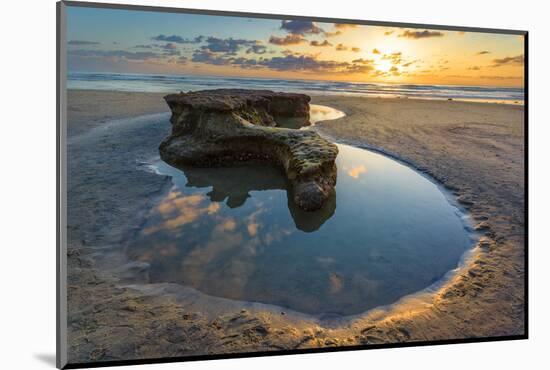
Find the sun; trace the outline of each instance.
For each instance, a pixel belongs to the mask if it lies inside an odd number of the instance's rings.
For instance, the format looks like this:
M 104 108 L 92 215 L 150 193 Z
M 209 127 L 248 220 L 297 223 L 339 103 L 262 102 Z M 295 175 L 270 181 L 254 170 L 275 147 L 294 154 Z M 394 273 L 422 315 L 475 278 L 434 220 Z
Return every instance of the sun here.
M 392 64 L 390 60 L 379 59 L 375 64 L 377 70 L 383 72 L 389 72 L 393 65 Z

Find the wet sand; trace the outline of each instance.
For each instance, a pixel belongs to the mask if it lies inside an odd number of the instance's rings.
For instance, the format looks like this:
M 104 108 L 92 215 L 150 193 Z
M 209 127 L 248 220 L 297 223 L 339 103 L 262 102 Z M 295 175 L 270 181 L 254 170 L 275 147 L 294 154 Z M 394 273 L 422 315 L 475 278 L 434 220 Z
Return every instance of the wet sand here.
M 93 90 L 70 90 L 67 97 L 68 105 L 68 135 L 76 135 L 85 132 L 95 127 L 100 126 L 106 122 L 112 120 L 160 112 L 167 111 L 167 106 L 163 99 L 164 93 L 118 92 L 109 92 Z
M 121 246 L 140 228 L 148 211 L 170 188 L 170 179 L 144 171 L 140 166 L 157 154 L 158 143 L 169 132 L 168 111 L 161 94 L 84 91 L 69 91 L 69 208 L 69 362 L 82 362 L 292 349 L 515 335 L 524 334 L 524 249 L 523 106 L 448 101 L 315 96 L 312 103 L 330 106 L 345 112 L 347 116 L 336 121 L 318 122 L 315 129 L 339 141 L 376 149 L 396 157 L 435 178 L 455 194 L 459 202 L 472 216 L 477 228 L 484 236 L 460 269 L 435 289 L 408 297 L 389 307 L 338 320 L 321 319 L 265 305 L 230 301 L 204 295 L 191 289 L 170 284 L 148 284 L 145 266 L 125 259 Z M 148 119 L 134 121 L 116 120 L 150 114 Z M 127 285 L 124 275 L 132 277 L 133 285 Z M 142 276 L 142 284 L 135 284 L 135 276 Z

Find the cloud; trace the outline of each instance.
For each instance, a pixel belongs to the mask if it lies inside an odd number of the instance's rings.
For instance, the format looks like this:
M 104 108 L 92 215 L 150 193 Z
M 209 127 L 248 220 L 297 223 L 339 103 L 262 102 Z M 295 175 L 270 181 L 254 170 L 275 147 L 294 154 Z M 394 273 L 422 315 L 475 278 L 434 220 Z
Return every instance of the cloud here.
M 208 37 L 206 40 L 206 45 L 201 47 L 204 49 L 207 49 L 213 52 L 236 53 L 241 47 L 246 46 L 252 47 L 258 45 L 259 41 L 254 40 L 236 39 L 230 38 L 226 39 L 222 39 L 214 37 Z
M 247 54 L 252 54 L 250 53 L 257 54 L 265 54 L 267 51 L 267 47 L 264 45 L 258 44 L 254 44 L 256 45 L 251 45 L 246 51 Z
M 378 49 L 374 48 L 372 51 L 373 54 L 380 54 L 380 51 Z
M 283 20 L 281 24 L 280 28 L 286 31 L 291 34 L 299 35 L 312 34 L 317 34 L 325 32 L 315 24 L 315 22 L 299 20 L 291 20 L 289 21 Z
M 481 51 L 480 51 L 475 54 L 477 55 L 482 55 L 489 54 L 492 52 L 485 50 Z
M 347 51 L 348 49 L 348 47 L 341 43 L 337 45 L 335 49 L 338 51 Z
M 334 32 L 324 32 L 325 37 L 329 38 L 330 37 L 338 36 L 338 35 L 342 34 L 342 31 L 338 30 Z
M 260 64 L 274 70 L 281 71 L 309 71 L 332 70 L 345 67 L 349 64 L 346 62 L 328 61 L 318 60 L 316 56 L 306 55 L 287 55 L 283 57 L 275 57 L 268 59 L 260 60 Z
M 76 50 L 69 51 L 68 55 L 71 56 L 91 58 L 115 58 L 138 61 L 154 59 L 158 58 L 160 56 L 156 53 L 152 52 L 130 52 L 122 50 L 112 50 L 108 51 L 102 50 L 87 50 L 80 49 Z
M 297 45 L 302 43 L 306 41 L 304 38 L 297 34 L 291 34 L 284 37 L 271 36 L 269 40 L 269 43 L 277 45 Z
M 386 60 L 390 60 L 392 64 L 400 64 L 402 60 L 402 53 L 400 52 L 394 52 L 396 53 L 388 54 L 384 54 L 382 57 L 382 59 Z
M 173 43 L 170 42 L 166 44 L 156 45 L 152 45 L 161 49 L 163 55 L 171 56 L 175 56 L 180 55 L 180 51 L 178 50 L 177 49 L 177 45 Z
M 389 73 L 395 76 L 401 75 L 400 74 L 399 70 L 396 66 L 392 66 L 389 71 Z
M 415 60 L 402 64 L 402 67 L 407 67 L 411 66 L 416 63 L 420 62 L 420 60 Z
M 101 43 L 93 41 L 77 40 L 70 40 L 69 42 L 68 40 L 68 45 L 82 46 L 89 45 L 98 45 Z
M 368 73 L 374 70 L 373 60 L 357 59 L 351 62 L 344 62 L 328 60 L 319 60 L 316 55 L 303 55 L 289 54 L 283 57 L 275 57 L 258 61 L 258 64 L 273 70 L 282 71 L 302 71 L 318 73 Z
M 316 40 L 314 40 L 310 42 L 310 46 L 319 47 L 325 47 L 332 46 L 332 45 L 328 40 L 324 40 L 322 43 Z
M 348 73 L 370 73 L 375 69 L 373 65 L 374 61 L 375 60 L 359 58 L 361 59 L 357 59 L 353 60 L 351 64 L 347 66 L 346 71 Z
M 498 59 L 493 59 L 493 67 L 498 67 L 506 65 L 521 66 L 525 65 L 524 64 L 524 56 L 523 54 L 512 57 L 507 57 Z
M 427 30 L 421 31 L 414 31 L 406 30 L 397 37 L 402 37 L 414 39 L 418 39 L 436 37 L 440 37 L 444 36 L 444 33 L 437 31 L 431 31 Z
M 159 41 L 167 41 L 179 43 L 187 43 L 184 41 L 188 39 L 185 39 L 180 36 L 175 35 L 167 36 L 162 34 L 151 38 L 152 40 Z
M 198 36 L 192 39 L 184 38 L 180 36 L 176 35 L 171 35 L 169 36 L 161 34 L 159 35 L 151 38 L 152 40 L 159 41 L 172 42 L 182 44 L 190 44 L 199 43 L 203 42 L 205 37 L 203 36 Z
M 371 65 L 361 65 L 353 64 L 349 66 L 346 69 L 345 73 L 362 73 L 364 74 L 372 72 L 374 69 L 375 68 Z
M 334 23 L 334 27 L 341 30 L 349 28 L 356 28 L 357 26 L 356 24 L 352 24 L 338 23 Z
M 239 66 L 246 69 L 257 68 L 261 67 L 258 63 L 258 61 L 254 59 L 250 59 L 241 57 L 242 58 L 234 58 L 231 60 L 231 64 Z
M 189 58 L 185 56 L 181 56 L 177 59 L 177 63 L 180 64 L 187 64 L 187 63 L 189 60 Z
M 482 69 L 482 67 L 478 66 L 471 66 L 473 67 L 468 67 L 467 70 L 478 71 Z
M 235 57 L 228 53 L 219 53 L 213 52 L 207 48 L 202 48 L 196 50 L 193 54 L 191 59 L 193 62 L 209 64 L 214 65 L 229 65 L 238 66 L 242 68 L 250 68 L 259 67 L 258 62 L 256 59 L 241 57 Z
M 204 46 L 194 51 L 190 61 L 197 63 L 202 63 L 221 66 L 230 66 L 248 69 L 256 69 L 263 68 L 281 72 L 296 71 L 318 73 L 374 73 L 374 61 L 369 59 L 356 59 L 351 62 L 330 60 L 320 60 L 318 54 L 302 54 L 288 50 L 283 51 L 284 56 L 276 56 L 269 58 L 260 57 L 260 59 L 244 57 L 237 57 L 229 52 L 215 52 Z M 319 41 L 319 45 L 324 44 Z M 184 63 L 188 61 L 184 59 Z
M 374 62 L 374 60 L 368 59 L 359 58 L 352 61 L 352 63 L 357 64 L 373 64 Z
M 191 61 L 196 62 L 209 64 L 216 65 L 227 65 L 231 64 L 231 58 L 227 58 L 222 54 L 215 53 L 210 50 L 206 48 L 207 49 L 199 49 L 194 52 Z
M 384 35 L 387 36 L 391 35 L 395 32 L 392 30 L 390 31 L 388 31 L 384 32 Z
M 349 29 L 357 27 L 357 25 L 353 24 L 348 24 L 334 23 L 335 32 L 329 32 L 325 31 L 324 33 L 325 37 L 332 37 L 340 35 L 347 29 Z
M 132 48 L 137 49 L 158 49 L 162 51 L 162 55 L 167 55 L 174 56 L 179 55 L 181 54 L 176 44 L 172 42 L 169 42 L 165 44 L 144 44 L 136 45 Z
M 359 52 L 362 50 L 358 47 L 352 47 L 345 45 L 341 43 L 340 43 L 334 48 L 338 51 L 345 51 L 350 50 L 354 52 Z
M 169 56 L 179 56 L 181 54 L 179 50 L 173 49 L 168 49 L 163 51 L 162 55 Z
M 163 49 L 168 50 L 173 50 L 177 49 L 177 46 L 173 43 L 168 43 L 164 45 L 159 46 Z

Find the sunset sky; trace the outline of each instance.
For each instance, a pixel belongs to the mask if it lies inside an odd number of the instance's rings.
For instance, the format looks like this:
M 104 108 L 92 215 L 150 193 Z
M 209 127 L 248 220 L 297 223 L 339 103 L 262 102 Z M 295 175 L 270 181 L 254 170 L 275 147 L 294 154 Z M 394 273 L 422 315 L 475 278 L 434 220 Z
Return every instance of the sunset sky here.
M 68 62 L 70 71 L 184 74 L 262 77 L 368 82 L 513 86 L 523 86 L 524 44 L 523 36 L 465 32 L 324 23 L 299 20 L 277 20 L 120 10 L 68 7 Z

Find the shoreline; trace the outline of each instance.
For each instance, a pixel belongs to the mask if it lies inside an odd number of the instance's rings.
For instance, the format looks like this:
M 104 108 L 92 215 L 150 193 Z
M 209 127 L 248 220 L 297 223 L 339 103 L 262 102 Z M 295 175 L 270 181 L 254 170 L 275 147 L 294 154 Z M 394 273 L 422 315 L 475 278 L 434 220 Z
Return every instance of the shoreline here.
M 261 333 L 252 333 L 255 339 L 238 338 L 229 345 L 220 347 L 219 353 L 243 352 L 281 348 L 312 348 L 325 346 L 407 342 L 418 340 L 450 339 L 499 335 L 522 335 L 524 323 L 520 319 L 523 313 L 522 302 L 523 267 L 521 259 L 523 239 L 510 237 L 514 230 L 505 230 L 506 223 L 510 223 L 512 219 L 492 225 L 492 215 L 502 219 L 505 207 L 495 208 L 488 207 L 489 217 L 486 209 L 477 210 L 465 189 L 470 185 L 467 170 L 465 175 L 449 167 L 419 163 L 425 149 L 431 159 L 435 152 L 426 146 L 426 142 L 419 140 L 408 131 L 404 137 L 412 141 L 398 146 L 401 152 L 390 156 L 426 174 L 454 194 L 460 207 L 467 209 L 480 232 L 485 234 L 472 250 L 472 256 L 445 282 L 426 297 L 421 293 L 405 302 L 401 302 L 405 297 L 389 307 L 370 310 L 344 323 L 334 323 L 326 327 L 324 323 L 298 318 L 290 314 L 282 315 L 252 307 L 244 312 L 235 307 L 225 314 L 226 321 L 218 317 L 224 335 L 232 330 L 241 335 L 249 329 L 244 322 L 232 328 L 228 323 L 233 319 L 238 321 L 246 317 L 262 326 Z M 394 124 L 387 122 L 377 109 L 384 111 L 388 114 L 395 113 L 397 109 L 420 111 L 427 115 L 433 107 L 426 109 L 425 105 L 435 104 L 445 107 L 464 105 L 469 106 L 468 115 L 476 106 L 480 112 L 474 113 L 483 117 L 485 109 L 508 110 L 512 109 L 523 110 L 522 106 L 504 105 L 492 105 L 442 101 L 435 103 L 426 100 L 400 99 L 359 98 L 326 96 L 312 96 L 314 104 L 327 105 L 346 112 L 347 116 L 333 122 L 327 121 L 317 123 L 315 129 L 332 136 L 338 136 L 338 141 L 360 138 L 364 146 L 380 147 L 384 156 L 396 151 L 390 148 L 395 141 Z M 158 102 L 160 94 L 105 92 L 88 92 L 79 90 L 75 99 L 69 98 L 69 104 L 73 103 L 74 113 L 79 111 L 78 98 L 89 101 L 90 94 L 108 96 L 108 104 L 102 106 L 102 111 L 94 113 L 93 125 L 89 125 L 90 117 L 85 120 L 75 120 L 80 129 L 69 132 L 80 134 L 100 127 L 102 117 L 115 115 L 122 100 L 130 98 L 140 110 L 146 105 L 149 114 L 169 111 Z M 94 257 L 85 257 L 94 254 L 83 238 L 70 238 L 69 260 L 82 266 L 81 256 L 93 271 Z M 89 298 L 84 298 L 84 294 L 103 295 L 118 284 L 106 275 L 100 288 L 82 288 L 76 283 L 71 302 L 78 306 Z M 115 143 L 121 138 L 116 134 L 131 133 L 137 129 L 127 124 L 111 126 L 95 139 L 78 135 L 78 141 L 87 142 L 94 139 L 99 143 L 106 140 Z M 137 294 L 135 301 L 144 299 L 158 305 L 159 301 L 175 299 L 176 303 L 162 303 L 161 307 L 171 307 L 164 315 L 171 314 L 186 307 L 197 308 L 173 297 L 148 296 L 140 298 L 138 293 L 125 291 L 127 295 Z M 102 339 L 75 330 L 72 335 L 74 357 L 81 361 L 89 356 L 82 341 L 92 339 L 97 342 Z M 202 320 L 200 326 L 196 320 L 192 323 L 208 333 L 208 343 L 200 342 L 194 354 L 201 354 L 201 346 L 220 345 L 224 340 L 207 330 L 209 321 L 201 314 Z M 155 183 L 154 188 L 161 193 L 168 186 L 166 178 L 153 179 L 143 174 L 143 184 Z M 506 301 L 518 302 L 509 307 L 493 300 L 507 291 Z M 87 270 L 83 276 L 72 276 L 75 280 L 85 283 L 90 277 Z M 460 135 L 469 135 L 474 145 L 479 138 L 467 130 Z M 136 111 L 119 112 L 126 117 L 135 117 Z M 492 312 L 491 319 L 478 317 L 482 312 Z M 429 138 L 432 133 L 429 127 L 420 127 Z M 70 267 L 69 272 L 82 274 L 82 267 L 75 269 Z M 376 118 L 373 125 L 365 123 L 371 115 Z M 169 346 L 160 352 L 168 355 L 173 348 Z M 388 108 L 383 105 L 398 103 L 402 106 Z M 114 352 L 108 356 L 102 355 L 104 359 L 117 358 Z M 80 262 L 71 257 L 71 251 L 82 253 L 75 256 Z M 158 334 L 162 337 L 170 335 L 169 331 Z M 439 162 L 449 161 L 449 157 L 440 158 Z M 136 143 L 145 140 L 137 138 L 131 137 Z M 118 285 L 125 289 L 132 290 L 131 286 Z M 141 127 L 144 132 L 150 132 L 151 128 Z M 496 182 L 502 181 L 498 176 L 492 179 Z M 388 133 L 380 132 L 387 125 Z M 464 327 L 464 320 L 473 323 Z M 472 120 L 472 127 L 477 127 L 478 123 Z M 499 150 L 498 139 L 493 146 Z M 110 322 L 109 314 L 102 319 Z M 197 298 L 197 294 L 190 294 L 189 298 Z M 180 330 L 189 330 L 185 324 Z M 502 116 L 508 116 L 510 112 L 503 112 Z M 452 177 L 458 176 L 462 183 Z M 143 324 L 133 323 L 137 328 Z M 390 140 L 383 146 L 384 139 Z M 413 125 L 413 132 L 419 128 Z M 74 95 L 74 91 L 70 90 L 69 95 Z M 76 314 L 77 317 L 90 315 Z M 150 147 L 156 149 L 155 142 Z M 370 112 L 366 112 L 372 108 L 377 108 Z M 142 186 L 141 181 L 136 187 Z M 373 130 L 370 135 L 367 130 Z M 116 301 L 116 296 L 110 300 Z M 493 280 L 497 280 L 496 287 Z
M 356 93 L 328 92 L 320 93 L 316 91 L 304 91 L 298 90 L 293 92 L 309 95 L 311 97 L 326 97 L 349 98 L 382 99 L 422 100 L 429 101 L 451 101 L 468 103 L 489 104 L 509 105 L 514 106 L 524 106 L 524 100 L 500 99 L 447 98 L 443 97 L 430 97 L 426 96 L 422 97 L 416 96 L 392 95 L 388 94 L 374 94 Z M 171 91 L 163 92 L 149 92 L 145 91 L 123 90 L 92 89 L 74 88 L 68 88 L 67 91 L 84 92 L 114 92 L 128 94 L 150 94 L 161 95 L 163 96 L 171 93 Z

